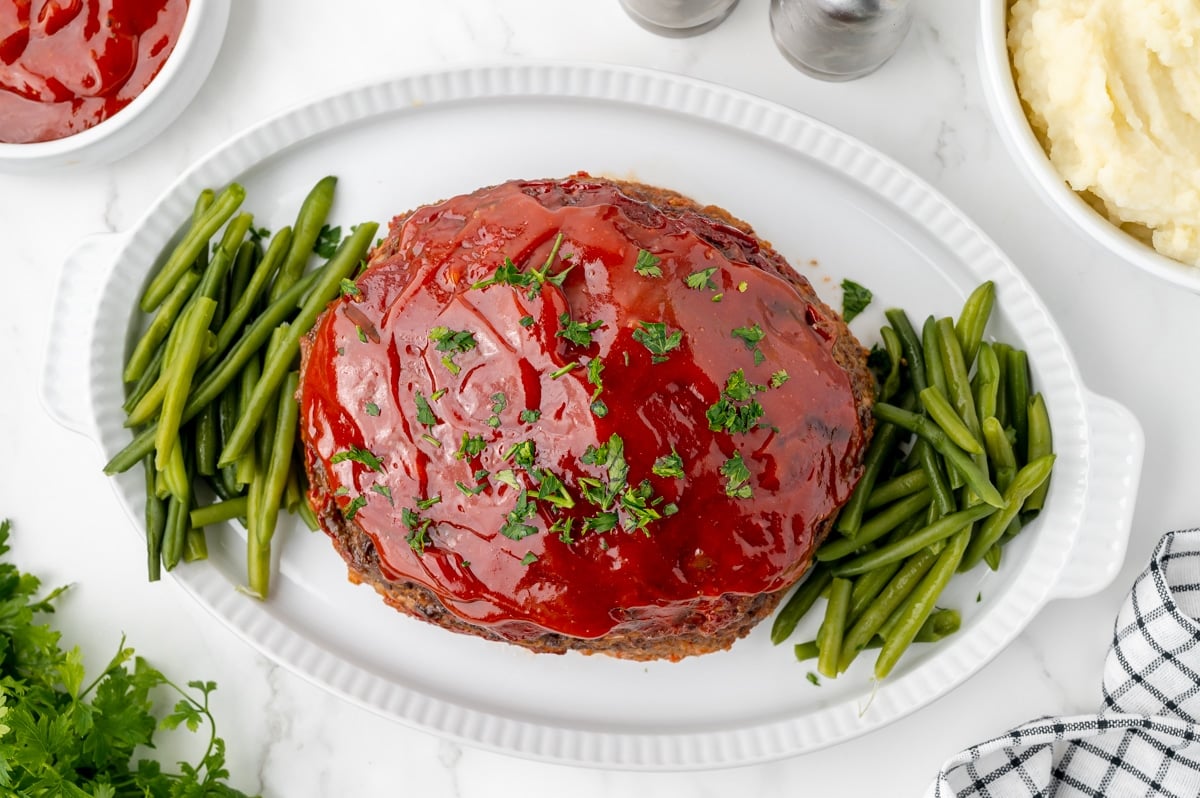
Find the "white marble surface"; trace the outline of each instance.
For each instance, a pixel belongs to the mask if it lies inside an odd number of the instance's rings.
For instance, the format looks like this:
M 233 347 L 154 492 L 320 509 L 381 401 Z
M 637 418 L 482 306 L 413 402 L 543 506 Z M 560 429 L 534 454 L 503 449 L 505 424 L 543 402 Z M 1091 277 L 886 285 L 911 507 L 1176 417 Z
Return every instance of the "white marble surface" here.
M 977 74 L 977 8 L 960 0 L 916 0 L 917 19 L 899 54 L 881 72 L 851 84 L 824 84 L 797 74 L 774 50 L 767 24 L 767 0 L 743 0 L 723 26 L 694 39 L 659 39 L 632 24 L 613 0 L 592 2 L 357 0 L 335 5 L 311 0 L 236 0 L 219 63 L 191 107 L 154 143 L 108 168 L 35 177 L 0 177 L 0 225 L 7 256 L 0 268 L 5 310 L 0 326 L 0 452 L 0 514 L 15 521 L 15 559 L 51 584 L 74 582 L 55 620 L 97 667 L 124 633 L 140 652 L 173 675 L 219 681 L 215 710 L 221 720 L 235 786 L 270 796 L 414 794 L 429 796 L 645 796 L 838 794 L 845 796 L 919 796 L 942 760 L 966 745 L 1040 714 L 1087 711 L 1097 705 L 1101 666 L 1117 607 L 1162 531 L 1196 523 L 1199 429 L 1189 403 L 1200 391 L 1200 370 L 1192 367 L 1200 326 L 1193 321 L 1200 299 L 1134 271 L 1082 237 L 1042 202 L 1008 155 L 986 111 Z M 375 77 L 445 65 L 525 58 L 602 61 L 659 68 L 719 82 L 790 105 L 844 129 L 903 163 L 947 195 L 992 236 L 1032 281 L 1070 341 L 1088 387 L 1125 404 L 1141 419 L 1146 435 L 1145 467 L 1127 562 L 1113 586 L 1092 598 L 1052 603 L 992 664 L 938 702 L 879 731 L 835 747 L 767 765 L 692 774 L 605 772 L 536 763 L 455 745 L 393 723 L 340 700 L 272 664 L 229 633 L 168 580 L 145 584 L 141 548 L 100 471 L 101 458 L 94 444 L 56 426 L 43 412 L 36 395 L 50 296 L 64 258 L 85 233 L 127 230 L 183 168 L 234 133 L 302 100 Z

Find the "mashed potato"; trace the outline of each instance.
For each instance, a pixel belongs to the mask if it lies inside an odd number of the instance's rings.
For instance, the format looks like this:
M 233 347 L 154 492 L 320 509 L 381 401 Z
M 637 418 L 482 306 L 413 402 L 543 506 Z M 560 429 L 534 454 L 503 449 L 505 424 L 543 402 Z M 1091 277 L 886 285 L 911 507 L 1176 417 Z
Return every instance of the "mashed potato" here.
M 1111 220 L 1133 233 L 1148 237 L 1159 253 L 1200 267 L 1200 4 L 1193 0 L 1015 0 L 1011 8 L 1008 43 L 1016 73 L 1018 90 L 1051 161 L 1074 190 L 1094 196 Z

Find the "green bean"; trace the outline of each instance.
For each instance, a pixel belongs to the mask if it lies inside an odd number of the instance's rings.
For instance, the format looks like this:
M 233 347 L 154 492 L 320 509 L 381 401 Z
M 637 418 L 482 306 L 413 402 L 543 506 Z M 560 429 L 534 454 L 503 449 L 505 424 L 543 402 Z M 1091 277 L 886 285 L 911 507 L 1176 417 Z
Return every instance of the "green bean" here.
M 785 641 L 794 631 L 799 621 L 809 610 L 832 580 L 832 575 L 827 567 L 817 562 L 810 570 L 775 617 L 771 632 L 772 643 L 777 645 Z
M 890 401 L 900 388 L 900 369 L 902 358 L 902 346 L 901 341 L 896 332 L 889 327 L 883 326 L 880 331 L 885 351 L 889 357 L 889 370 L 883 381 L 880 392 L 879 399 L 883 401 Z
M 914 638 L 914 642 L 925 643 L 935 643 L 956 632 L 961 628 L 961 616 L 958 611 L 951 609 L 940 609 L 933 612 L 926 620 Z
M 321 528 L 315 514 L 306 500 L 302 500 L 297 507 L 297 513 L 301 518 L 310 531 L 316 531 Z
M 976 375 L 973 381 L 972 386 L 978 418 L 982 424 L 983 419 L 997 414 L 997 402 L 1001 384 L 999 366 L 994 350 L 989 343 L 985 342 L 980 345 L 976 361 Z
M 904 498 L 881 510 L 862 524 L 857 535 L 852 538 L 841 538 L 826 543 L 818 549 L 815 556 L 818 561 L 827 562 L 845 557 L 857 551 L 867 544 L 877 540 L 890 532 L 906 520 L 926 507 L 930 503 L 932 496 L 928 488 Z
M 248 361 L 264 344 L 275 326 L 294 311 L 297 300 L 308 292 L 324 272 L 318 271 L 307 275 L 259 315 L 219 364 L 207 373 L 193 392 L 184 410 L 182 421 L 190 420 L 205 405 L 213 401 L 238 376 Z M 124 472 L 137 463 L 140 458 L 153 449 L 156 427 L 152 425 L 142 431 L 104 466 L 104 473 L 111 475 Z
M 873 510 L 928 487 L 928 475 L 922 468 L 915 468 L 874 487 L 867 499 L 865 505 L 865 509 Z
M 964 355 L 957 339 L 952 320 L 948 318 L 938 319 L 936 324 L 938 335 L 939 352 L 944 370 L 948 390 L 945 394 L 965 426 L 978 441 L 980 437 L 980 423 L 975 406 Z M 975 460 L 978 465 L 983 465 L 980 460 Z
M 193 422 L 194 447 L 196 460 L 196 472 L 205 476 L 212 476 L 216 474 L 216 459 L 219 447 L 219 420 L 217 404 L 213 403 L 202 409 Z
M 879 631 L 885 623 L 916 587 L 937 560 L 937 556 L 927 549 L 908 559 L 871 605 L 863 612 L 844 637 L 839 660 L 839 670 L 846 670 L 857 654 Z
M 122 406 L 123 410 L 127 413 L 135 406 L 156 383 L 161 371 L 163 361 L 165 357 L 166 346 L 165 342 L 158 345 L 149 362 L 129 392 Z
M 885 311 L 885 315 L 895 332 L 899 338 L 904 356 L 907 362 L 909 375 L 916 393 L 927 387 L 925 356 L 922 345 L 907 315 L 902 309 L 894 308 Z
M 1014 448 L 1019 458 L 1023 458 L 1028 450 L 1028 404 L 1030 392 L 1030 379 L 1026 352 L 1013 348 L 1008 352 L 1006 382 L 1006 391 L 1008 395 L 1008 408 L 1011 418 L 1010 426 L 1014 429 L 1016 436 Z
M 306 300 L 289 332 L 283 356 L 271 359 L 264 363 L 262 376 L 249 401 L 242 409 L 242 414 L 224 447 L 219 464 L 226 465 L 234 461 L 251 441 L 254 430 L 260 422 L 268 400 L 284 379 L 298 350 L 298 340 L 312 325 L 317 317 L 340 290 L 340 281 L 352 274 L 371 243 L 378 225 L 372 223 L 365 223 L 358 226 L 341 245 Z
M 252 238 L 242 242 L 237 251 L 229 276 L 229 291 L 231 300 L 235 301 L 243 295 L 248 287 L 251 276 L 261 259 L 263 254 L 261 245 L 256 239 Z
M 925 355 L 926 375 L 926 386 L 937 386 L 944 394 L 949 395 L 944 368 L 942 363 L 938 341 L 937 323 L 933 316 L 928 316 L 923 325 L 922 336 L 922 344 Z
M 230 218 L 244 200 L 245 192 L 243 187 L 235 183 L 229 185 L 216 199 L 200 218 L 194 221 L 179 244 L 172 252 L 163 266 L 147 287 L 140 302 L 141 311 L 148 313 L 154 311 L 166 298 L 176 283 L 206 249 L 209 241 L 220 227 Z
M 983 560 L 990 570 L 995 571 L 999 568 L 1002 558 L 1002 540 L 991 546 L 983 556 Z
M 269 590 L 271 543 L 290 468 L 293 446 L 297 434 L 298 414 L 298 403 L 294 397 L 298 383 L 298 372 L 292 371 L 287 375 L 280 393 L 279 405 L 269 462 L 263 480 L 264 484 L 258 511 L 261 515 L 252 535 L 248 535 L 248 570 L 249 588 L 252 594 L 265 598 Z
M 236 422 L 236 417 L 239 410 L 239 386 L 230 386 L 223 391 L 217 401 L 220 423 L 220 436 L 222 441 L 226 438 Z M 218 469 L 218 480 L 226 493 L 231 496 L 238 494 L 242 487 L 236 479 L 236 466 L 228 466 Z
M 171 459 L 182 473 L 181 483 L 167 500 L 167 520 L 161 552 L 163 567 L 170 572 L 181 560 L 190 524 L 189 513 L 192 499 L 190 453 L 186 451 L 183 437 L 175 448 Z
M 156 472 L 153 455 L 147 455 L 143 460 L 145 473 L 146 493 L 145 518 L 146 528 L 148 581 L 159 581 L 161 574 L 161 551 L 167 520 L 167 510 L 165 502 L 155 493 Z
M 986 520 L 976 535 L 972 538 L 970 546 L 962 559 L 962 570 L 968 570 L 976 565 L 991 546 L 998 541 L 1010 523 L 1017 515 L 1023 503 L 1034 490 L 1049 478 L 1056 456 L 1050 453 L 1028 463 L 1019 469 L 1005 492 L 1006 506 Z
M 865 508 L 876 481 L 887 459 L 895 449 L 901 431 L 894 424 L 882 423 L 877 426 L 864 458 L 862 475 L 850 498 L 840 511 L 835 522 L 835 529 L 843 536 L 854 537 L 860 528 Z
M 997 508 L 984 504 L 979 504 L 943 517 L 903 539 L 866 553 L 844 564 L 835 566 L 833 570 L 835 577 L 846 577 L 862 574 L 884 565 L 901 561 L 938 541 L 944 540 L 981 519 L 997 512 Z
M 1007 382 L 1007 371 L 1008 353 L 1012 351 L 1012 346 L 998 342 L 991 345 L 996 358 L 998 370 L 995 417 L 999 420 L 1002 427 L 1007 427 L 1010 423 L 1010 413 L 1008 401 Z
M 194 509 L 190 513 L 190 524 L 196 528 L 202 528 L 238 518 L 245 518 L 248 500 L 245 495 Z
M 183 553 L 183 562 L 192 562 L 204 560 L 208 559 L 208 551 L 206 534 L 203 528 L 193 527 L 189 528 L 185 536 L 185 545 Z
M 260 378 L 262 358 L 258 352 L 246 363 L 240 378 L 238 406 L 240 410 L 247 402 Z M 250 485 L 256 480 L 259 462 L 255 448 L 250 447 L 231 465 L 235 470 L 235 481 L 241 485 Z M 236 426 L 236 418 L 232 423 Z M 224 440 L 228 440 L 227 434 Z
M 1040 392 L 1034 394 L 1029 401 L 1027 413 L 1027 449 L 1026 462 L 1033 462 L 1039 458 L 1053 453 L 1052 437 L 1049 417 L 1043 396 Z M 1048 478 L 1026 499 L 1022 508 L 1022 515 L 1039 512 L 1044 505 L 1050 481 Z
M 179 346 L 172 363 L 167 364 L 164 374 L 167 381 L 155 436 L 156 466 L 161 469 L 165 467 L 167 458 L 177 440 L 179 429 L 195 371 L 201 357 L 204 335 L 216 306 L 216 301 L 201 296 L 181 317 L 177 330 L 181 336 Z
M 970 529 L 964 529 L 950 538 L 949 543 L 938 556 L 933 566 L 901 606 L 899 620 L 886 638 L 875 664 L 874 673 L 876 679 L 882 680 L 889 674 L 903 653 L 912 642 L 934 609 L 935 604 L 959 565 L 970 538 Z
M 287 478 L 284 491 L 283 506 L 288 512 L 294 512 L 295 509 L 302 500 L 299 477 L 297 476 L 296 464 L 294 461 L 289 464 L 287 472 Z
M 201 280 L 192 301 L 197 297 L 205 297 L 216 300 L 227 275 L 233 264 L 236 253 L 252 224 L 253 220 L 252 214 L 242 213 L 229 222 L 208 266 L 201 274 Z
M 999 420 L 994 417 L 990 417 L 983 420 L 983 431 L 987 455 L 992 466 L 996 484 L 999 490 L 1005 491 L 1017 472 L 1017 462 L 1007 435 L 1001 426 Z
M 123 376 L 125 383 L 141 380 L 150 365 L 159 346 L 165 339 L 176 321 L 181 310 L 200 281 L 199 273 L 189 269 L 179 279 L 163 302 L 158 308 L 153 319 L 135 346 L 126 365 Z
M 802 642 L 794 645 L 794 654 L 797 661 L 804 661 L 818 658 L 819 654 L 819 648 L 816 640 Z
M 271 278 L 275 273 L 291 240 L 291 229 L 285 226 L 273 236 L 267 251 L 254 270 L 244 290 L 238 296 L 237 300 L 217 333 L 217 353 L 224 352 L 238 333 L 263 293 Z
M 839 656 L 845 631 L 845 626 L 852 586 L 851 580 L 836 578 L 831 583 L 825 616 L 816 637 L 819 652 L 817 669 L 823 675 L 830 678 L 836 677 L 839 671 Z
M 181 444 L 172 447 L 170 454 L 168 455 L 166 467 L 161 469 L 162 483 L 165 492 L 161 494 L 164 498 L 168 495 L 181 496 L 190 493 L 190 483 L 191 477 L 184 460 L 184 448 Z M 177 441 L 182 444 L 187 440 L 181 436 Z M 156 468 L 158 454 L 156 451 Z
M 847 625 L 854 624 L 892 579 L 902 566 L 900 561 L 871 570 L 854 580 L 854 587 L 851 593 L 850 606 L 847 616 Z
M 995 295 L 995 284 L 991 281 L 985 281 L 975 288 L 966 300 L 955 325 L 955 334 L 961 348 L 968 371 L 975 359 L 983 338 L 984 331 L 993 307 Z
M 333 195 L 336 184 L 336 176 L 327 176 L 316 183 L 303 201 L 293 228 L 292 240 L 271 292 L 272 301 L 293 285 L 303 272 L 332 205 Z
M 926 479 L 932 493 L 932 500 L 931 509 L 936 509 L 936 516 L 947 515 L 956 509 L 957 504 L 943 467 L 941 458 L 929 442 L 918 437 L 913 446 L 914 452 L 917 456 L 922 472 L 926 475 Z
M 954 445 L 941 429 L 929 419 L 885 403 L 875 403 L 873 410 L 876 418 L 895 424 L 916 434 L 930 443 L 936 451 L 946 458 L 949 464 L 960 473 L 966 482 L 984 502 L 996 507 L 1003 507 L 1003 498 L 988 478 L 987 474 L 977 466 L 966 452 Z
M 957 446 L 970 454 L 978 454 L 984 451 L 975 434 L 965 425 L 947 399 L 936 386 L 931 386 L 922 391 L 919 396 L 922 405 L 930 417 Z

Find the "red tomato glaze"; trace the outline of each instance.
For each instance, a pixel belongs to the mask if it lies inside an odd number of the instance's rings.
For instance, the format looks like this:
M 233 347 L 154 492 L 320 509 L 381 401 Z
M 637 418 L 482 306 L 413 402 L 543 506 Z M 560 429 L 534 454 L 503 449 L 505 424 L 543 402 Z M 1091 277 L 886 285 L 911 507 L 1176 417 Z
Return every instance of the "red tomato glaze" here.
M 149 85 L 173 50 L 187 12 L 188 0 L 0 0 L 0 142 L 25 143 L 60 139 L 96 125 L 124 108 Z
M 678 621 L 722 593 L 753 594 L 779 589 L 798 577 L 814 550 L 814 528 L 844 502 L 858 477 L 865 437 L 846 373 L 833 362 L 829 310 L 802 300 L 793 284 L 766 270 L 755 238 L 696 214 L 670 215 L 630 199 L 611 184 L 581 176 L 563 181 L 512 182 L 425 207 L 399 220 L 352 293 L 332 303 L 313 331 L 301 386 L 302 427 L 310 470 L 328 475 L 328 492 L 313 491 L 313 503 L 333 502 L 374 540 L 387 578 L 424 584 L 455 614 L 512 638 L 550 630 L 585 639 L 644 624 Z M 587 499 L 580 478 L 621 486 L 604 465 L 587 464 L 587 450 L 617 435 L 623 441 L 627 489 L 649 481 L 648 503 L 664 516 L 636 530 L 584 531 L 584 523 L 603 509 Z M 750 432 L 711 431 L 706 416 L 737 369 L 761 389 L 753 396 L 764 412 Z M 560 288 L 548 282 L 537 296 L 507 283 L 472 289 L 508 259 L 525 272 L 544 265 L 560 232 L 563 240 L 548 274 L 571 267 Z M 648 321 L 683 334 L 661 362 L 635 334 Z M 476 345 L 446 361 L 429 334 L 437 327 L 472 333 Z M 544 477 L 543 468 L 564 482 L 569 508 L 529 498 Z M 522 498 L 536 507 L 520 540 L 502 534 Z M 563 315 L 580 324 L 600 322 L 589 345 L 565 339 Z M 741 497 L 724 468 L 738 455 L 750 473 Z M 686 476 L 656 476 L 655 461 L 676 452 Z M 634 269 L 641 249 L 656 255 L 661 277 L 643 276 Z M 536 445 L 532 465 L 521 466 L 511 448 L 528 440 Z M 731 331 L 756 324 L 764 334 L 756 349 Z M 475 456 L 459 456 L 464 437 L 480 436 L 487 448 Z M 418 553 L 408 540 L 426 519 L 428 544 Z M 688 287 L 687 276 L 712 267 L 709 281 Z M 354 446 L 380 458 L 378 465 L 348 456 Z M 597 358 L 603 365 L 597 389 L 587 366 Z M 570 544 L 559 533 L 567 517 L 574 517 Z M 772 374 L 782 369 L 790 379 L 770 388 Z M 420 417 L 418 396 L 427 402 L 434 418 Z M 620 509 L 622 525 L 636 528 L 635 517 Z M 608 409 L 602 417 L 592 408 L 596 394 Z M 441 499 L 423 510 L 418 500 Z

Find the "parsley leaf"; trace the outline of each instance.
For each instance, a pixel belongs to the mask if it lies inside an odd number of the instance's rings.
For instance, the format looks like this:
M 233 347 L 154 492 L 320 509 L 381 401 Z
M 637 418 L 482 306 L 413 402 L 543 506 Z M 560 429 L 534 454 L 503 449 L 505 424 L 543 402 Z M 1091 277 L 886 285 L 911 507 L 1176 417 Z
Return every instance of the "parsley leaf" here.
M 605 367 L 603 361 L 597 357 L 589 361 L 587 369 L 587 381 L 596 387 L 591 397 L 593 401 L 598 399 L 603 389 L 602 373 Z
M 632 337 L 646 348 L 652 354 L 652 363 L 659 363 L 667 360 L 667 353 L 680 347 L 683 333 L 680 329 L 669 332 L 666 324 L 662 322 L 640 322 L 639 327 L 633 332 Z
M 370 489 L 375 492 L 385 497 L 388 501 L 388 502 L 394 506 L 394 503 L 390 488 L 387 485 L 373 484 Z
M 531 501 L 528 491 L 521 490 L 514 509 L 507 514 L 506 519 L 500 530 L 501 534 L 513 540 L 520 540 L 538 532 L 537 528 L 525 522 L 535 517 L 537 509 L 535 502 Z
M 756 324 L 735 328 L 731 331 L 731 335 L 744 341 L 748 349 L 755 349 L 760 341 L 766 336 L 763 331 L 756 322 Z
M 342 511 L 344 517 L 348 520 L 352 520 L 361 509 L 367 505 L 367 497 L 360 494 L 350 501 Z
M 373 402 L 367 402 L 364 408 L 367 415 L 375 417 L 379 416 L 381 411 L 378 405 Z
M 527 566 L 538 560 L 537 555 L 533 552 L 529 552 L 524 555 L 521 561 L 521 565 Z
M 789 376 L 786 370 L 780 370 L 773 373 L 770 379 L 770 388 L 778 388 L 788 381 Z
M 726 477 L 727 482 L 725 487 L 726 495 L 735 498 L 747 499 L 753 497 L 753 487 L 749 483 L 751 475 L 742 458 L 740 452 L 736 452 L 733 456 L 727 459 L 719 469 L 720 474 Z
M 417 410 L 417 422 L 428 427 L 438 424 L 440 421 L 436 416 L 428 402 L 421 392 L 417 391 L 415 394 L 415 399 Z
M 368 450 L 359 448 L 352 445 L 348 450 L 335 453 L 330 459 L 331 464 L 335 464 L 346 461 L 358 462 L 368 468 L 369 470 L 378 472 L 382 470 L 382 463 L 381 459 Z
M 323 225 L 313 246 L 313 252 L 326 259 L 333 257 L 341 241 L 342 233 L 340 226 L 332 227 L 328 224 Z
M 401 516 L 402 522 L 409 531 L 406 537 L 406 541 L 412 550 L 419 555 L 423 555 L 426 547 L 430 545 L 429 529 L 432 524 L 432 519 L 424 518 L 411 508 L 403 508 Z
M 538 421 L 541 416 L 541 411 L 538 409 L 525 409 L 520 412 L 519 418 L 523 423 L 533 423 Z
M 849 279 L 844 279 L 841 284 L 843 292 L 843 320 L 848 323 L 867 308 L 873 299 L 873 295 L 871 291 L 863 286 Z
M 444 326 L 435 326 L 428 333 L 429 340 L 436 342 L 436 351 L 449 353 L 442 357 L 442 363 L 452 374 L 457 375 L 462 369 L 454 360 L 456 354 L 469 351 L 477 347 L 477 343 L 472 332 L 466 330 L 456 331 Z
M 652 467 L 652 472 L 655 476 L 681 478 L 685 476 L 682 459 L 678 453 L 673 449 L 671 454 L 658 457 Z
M 634 267 L 635 272 L 642 276 L 650 278 L 658 278 L 662 277 L 662 271 L 660 267 L 660 258 L 646 250 L 640 248 Z
M 531 326 L 535 323 L 535 318 L 531 315 L 524 315 L 519 321 L 520 325 L 527 328 Z
M 718 267 L 710 267 L 705 269 L 700 270 L 690 273 L 684 280 L 687 287 L 696 290 L 709 289 L 714 290 L 718 287 L 711 279 L 712 275 L 718 270 Z
M 478 435 L 471 436 L 468 432 L 464 432 L 460 446 L 456 453 L 458 459 L 467 459 L 476 457 L 484 451 L 487 445 L 482 436 Z
M 556 333 L 556 337 L 561 337 L 579 346 L 589 346 L 594 342 L 591 333 L 604 324 L 602 320 L 586 323 L 576 321 L 572 319 L 569 312 L 563 312 L 558 319 L 563 328 Z
M 361 297 L 362 293 L 358 286 L 351 280 L 347 278 L 343 278 L 340 282 L 340 291 L 343 296 L 352 297 Z

